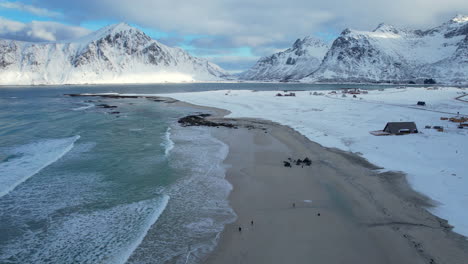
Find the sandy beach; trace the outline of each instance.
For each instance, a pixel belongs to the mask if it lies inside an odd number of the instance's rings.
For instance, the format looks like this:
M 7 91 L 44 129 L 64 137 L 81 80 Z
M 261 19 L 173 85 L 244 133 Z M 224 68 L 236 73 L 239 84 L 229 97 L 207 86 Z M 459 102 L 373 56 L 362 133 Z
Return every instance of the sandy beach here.
M 453 232 L 447 221 L 430 213 L 427 209 L 436 206 L 435 202 L 413 190 L 407 182 L 406 175 L 400 172 L 381 172 L 380 168 L 370 163 L 359 154 L 321 146 L 290 127 L 259 119 L 240 119 L 224 118 L 230 111 L 209 107 L 203 107 L 172 99 L 151 96 L 147 98 L 160 102 L 165 102 L 174 107 L 187 107 L 200 110 L 199 114 L 208 112 L 213 116 L 198 115 L 198 118 L 190 119 L 184 125 L 207 125 L 214 136 L 229 146 L 229 153 L 224 163 L 227 167 L 226 178 L 234 187 L 228 199 L 237 216 L 236 222 L 227 225 L 221 234 L 215 250 L 202 259 L 197 259 L 202 263 L 399 263 L 430 263 L 465 264 L 468 257 L 468 240 L 463 236 Z M 303 163 L 296 164 L 296 160 L 311 159 L 310 166 Z M 285 161 L 290 163 L 291 167 L 285 166 Z
M 225 163 L 229 167 L 226 178 L 235 186 L 229 199 L 238 217 L 235 222 L 225 227 L 216 250 L 205 259 L 205 263 L 429 263 L 465 263 L 468 258 L 468 244 L 465 238 L 452 232 L 446 222 L 423 209 L 431 205 L 431 201 L 410 189 L 402 173 L 379 173 L 377 168 L 357 155 L 323 147 L 309 140 L 290 128 L 264 121 L 238 120 L 245 127 L 240 129 L 212 128 L 214 135 L 229 145 L 230 151 Z M 312 165 L 285 167 L 283 161 L 306 158 L 312 159 Z M 254 124 L 255 128 L 246 129 L 245 124 Z

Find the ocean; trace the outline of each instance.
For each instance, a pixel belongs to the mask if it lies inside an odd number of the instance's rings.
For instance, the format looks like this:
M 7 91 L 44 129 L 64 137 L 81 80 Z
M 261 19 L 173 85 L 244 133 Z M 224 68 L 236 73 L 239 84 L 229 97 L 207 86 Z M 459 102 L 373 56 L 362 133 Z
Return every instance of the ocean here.
M 226 166 L 222 163 L 228 153 L 227 145 L 213 137 L 208 129 L 201 127 L 178 127 L 177 119 L 201 110 L 187 107 L 178 107 L 145 99 L 122 99 L 79 97 L 66 97 L 65 93 L 98 93 L 102 92 L 137 93 L 159 93 L 229 89 L 274 90 L 319 90 L 361 86 L 345 85 L 257 84 L 242 83 L 210 84 L 188 84 L 73 86 L 0 87 L 0 263 L 197 263 L 215 247 L 217 239 L 225 224 L 234 221 L 236 215 L 229 206 L 228 197 L 232 187 L 225 179 Z M 100 103 L 117 107 L 111 109 L 99 108 Z M 367 89 L 380 89 L 384 86 L 366 86 Z

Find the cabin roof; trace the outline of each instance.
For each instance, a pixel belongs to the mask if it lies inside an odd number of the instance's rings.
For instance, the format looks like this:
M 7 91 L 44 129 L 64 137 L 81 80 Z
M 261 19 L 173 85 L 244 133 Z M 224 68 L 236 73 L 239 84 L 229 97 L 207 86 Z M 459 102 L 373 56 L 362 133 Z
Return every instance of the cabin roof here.
M 417 133 L 417 128 L 415 123 L 413 122 L 388 122 L 384 129 L 384 131 L 392 134 L 397 134 L 403 129 L 407 129 L 412 133 Z

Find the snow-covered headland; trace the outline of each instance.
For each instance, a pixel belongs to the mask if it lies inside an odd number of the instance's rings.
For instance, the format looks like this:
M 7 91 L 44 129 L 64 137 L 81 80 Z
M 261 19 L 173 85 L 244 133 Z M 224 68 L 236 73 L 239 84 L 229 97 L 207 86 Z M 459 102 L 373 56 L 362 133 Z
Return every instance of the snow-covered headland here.
M 141 83 L 188 82 L 203 81 L 223 81 L 229 74 L 218 66 L 204 59 L 192 56 L 181 48 L 167 46 L 151 38 L 140 30 L 123 23 L 105 27 L 79 39 L 57 42 L 37 43 L 12 40 L 0 39 L 0 85 L 52 85 L 75 84 L 108 84 Z
M 335 82 L 340 83 L 422 83 L 434 81 L 440 84 L 461 85 L 466 85 L 468 77 L 468 15 L 459 15 L 438 26 L 427 29 L 413 30 L 395 27 L 387 24 L 381 24 L 372 31 L 345 29 L 330 45 L 312 37 L 297 40 L 292 47 L 284 51 L 262 58 L 250 69 L 238 75 L 239 79 L 244 80 L 271 81 L 298 81 L 308 83 L 318 82 L 323 83 Z
M 468 237 L 468 229 L 466 204 L 468 203 L 468 162 L 468 128 L 460 129 L 456 123 L 441 119 L 441 117 L 468 116 L 468 102 L 454 99 L 468 92 L 461 88 L 412 88 L 396 89 L 372 90 L 365 94 L 360 94 L 355 98 L 348 94 L 344 97 L 340 92 L 322 91 L 315 96 L 313 92 L 305 91 L 295 92 L 295 97 L 276 97 L 277 91 L 212 91 L 193 93 L 163 94 L 167 96 L 193 104 L 226 109 L 232 113 L 227 117 L 238 118 L 244 117 L 265 119 L 289 126 L 314 141 L 328 147 L 332 147 L 361 154 L 365 158 L 386 170 L 401 171 L 408 175 L 408 181 L 414 189 L 426 195 L 435 201 L 436 206 L 429 209 L 434 214 L 449 221 L 455 231 Z M 397 122 L 400 121 L 414 121 L 421 133 L 401 136 L 374 136 L 368 132 L 383 129 L 387 122 Z M 445 131 L 441 132 L 434 129 L 426 129 L 425 126 L 443 126 Z M 427 106 L 416 106 L 417 101 L 425 101 Z

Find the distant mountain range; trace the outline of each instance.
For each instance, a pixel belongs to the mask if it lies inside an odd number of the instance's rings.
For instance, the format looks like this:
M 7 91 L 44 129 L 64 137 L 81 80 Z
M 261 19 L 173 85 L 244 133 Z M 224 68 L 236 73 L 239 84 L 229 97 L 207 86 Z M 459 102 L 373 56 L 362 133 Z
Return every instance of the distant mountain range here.
M 468 16 L 459 15 L 437 27 L 426 30 L 411 30 L 401 29 L 381 23 L 374 31 L 359 31 L 346 29 L 330 45 L 312 37 L 308 37 L 296 40 L 292 47 L 284 51 L 260 59 L 253 67 L 237 76 L 238 80 L 261 81 L 335 82 L 390 83 L 421 83 L 433 81 L 446 84 L 468 84 Z M 141 31 L 124 23 L 108 26 L 77 40 L 45 43 L 37 43 L 0 39 L 0 85 L 132 83 L 145 83 L 207 81 L 221 81 L 233 78 L 228 73 L 218 66 L 204 59 L 193 57 L 180 48 L 166 46 L 151 38 Z
M 239 75 L 240 79 L 266 81 L 335 82 L 396 83 L 419 83 L 430 82 L 430 78 L 438 83 L 457 84 L 468 84 L 468 16 L 458 15 L 449 21 L 437 27 L 427 30 L 409 30 L 401 29 L 385 24 L 381 24 L 374 30 L 370 32 L 345 29 L 338 38 L 334 40 L 331 46 L 327 51 L 323 51 L 326 45 L 310 37 L 296 41 L 292 48 L 261 59 L 249 70 Z
M 141 83 L 207 81 L 221 81 L 229 74 L 216 65 L 206 60 L 194 57 L 179 48 L 168 47 L 151 38 L 141 31 L 124 23 L 114 25 L 108 26 L 80 39 L 64 42 L 34 43 L 0 39 L 0 84 L 7 85 L 71 84 L 126 83 Z

